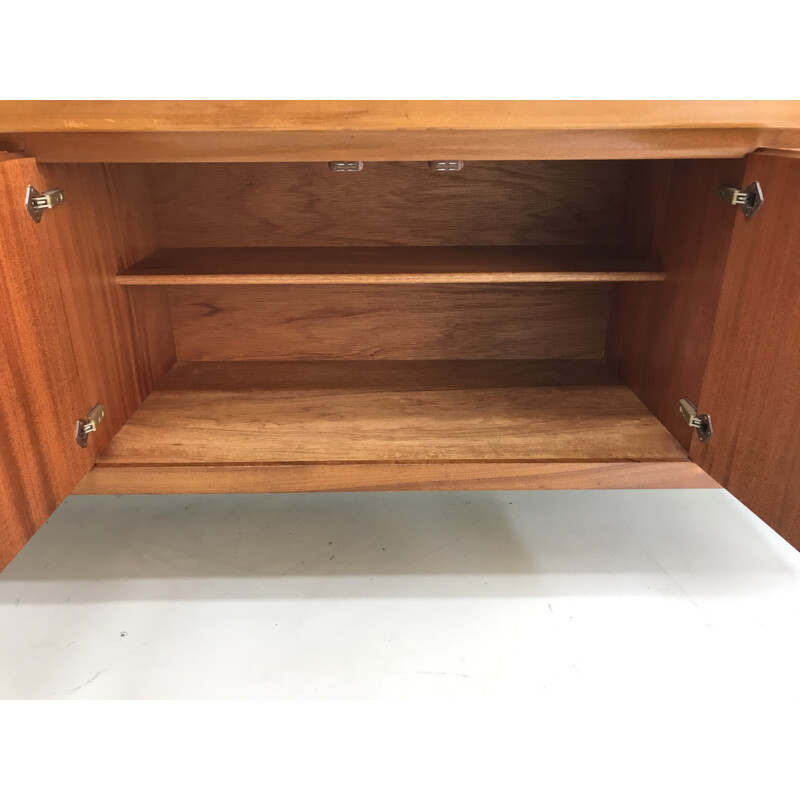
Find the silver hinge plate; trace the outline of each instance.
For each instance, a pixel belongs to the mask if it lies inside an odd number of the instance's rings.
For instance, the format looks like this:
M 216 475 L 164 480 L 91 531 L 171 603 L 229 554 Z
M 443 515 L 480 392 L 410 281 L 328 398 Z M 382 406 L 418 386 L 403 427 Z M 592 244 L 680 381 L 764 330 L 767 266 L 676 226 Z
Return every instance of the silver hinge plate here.
M 334 172 L 359 172 L 363 170 L 364 165 L 364 161 L 332 161 L 328 163 L 329 169 Z
M 721 186 L 719 192 L 720 196 L 724 201 L 741 209 L 746 218 L 750 218 L 761 208 L 764 202 L 764 197 L 762 189 L 759 182 L 755 181 L 745 188 L 741 189 L 729 186 Z
M 460 160 L 437 160 L 437 161 L 428 161 L 429 168 L 434 171 L 444 172 L 462 171 L 464 164 L 464 162 Z
M 63 203 L 65 199 L 63 190 L 59 189 L 50 189 L 40 193 L 33 186 L 29 185 L 26 192 L 25 205 L 26 209 L 31 217 L 36 223 L 40 222 L 44 211 L 52 208 Z
M 104 406 L 101 404 L 96 404 L 87 414 L 85 419 L 78 419 L 76 424 L 75 439 L 78 445 L 83 448 L 87 448 L 89 434 L 96 431 L 105 414 Z
M 706 414 L 698 414 L 698 410 L 696 406 L 687 399 L 681 399 L 679 403 L 679 410 L 683 418 L 689 426 L 697 431 L 698 437 L 701 443 L 706 442 L 713 434 L 713 429 L 710 415 Z

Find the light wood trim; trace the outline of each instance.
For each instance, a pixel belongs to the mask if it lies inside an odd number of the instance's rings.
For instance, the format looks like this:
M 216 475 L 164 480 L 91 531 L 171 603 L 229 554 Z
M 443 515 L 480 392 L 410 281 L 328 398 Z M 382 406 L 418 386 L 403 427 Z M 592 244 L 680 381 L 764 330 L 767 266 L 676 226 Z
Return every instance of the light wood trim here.
M 800 149 L 787 149 L 767 148 L 763 148 L 756 151 L 753 155 L 764 156 L 772 156 L 790 159 L 800 159 Z
M 0 130 L 8 132 L 78 132 L 290 131 L 294 130 L 325 131 L 478 130 L 555 130 L 729 128 L 800 128 L 800 103 L 794 101 L 735 100 L 731 101 L 639 100 L 565 101 L 445 101 L 394 100 L 322 101 L 233 101 L 72 100 L 66 101 L 0 101 Z
M 162 250 L 140 261 L 130 269 L 116 276 L 116 283 L 124 285 L 140 285 L 313 284 L 317 285 L 372 284 L 450 284 L 596 282 L 655 282 L 664 280 L 664 274 L 648 268 L 648 264 L 630 259 L 616 252 L 567 247 L 377 247 L 275 248 L 184 248 Z
M 159 273 L 133 269 L 115 277 L 116 284 L 133 286 L 156 285 L 178 286 L 183 285 L 359 285 L 460 284 L 529 283 L 574 283 L 659 282 L 665 279 L 664 273 L 655 271 L 629 272 L 510 272 L 472 273 L 464 272 L 442 273 L 402 273 L 380 274 L 330 273 L 326 274 L 238 273 Z
M 454 130 L 442 129 L 393 131 L 340 131 L 317 130 L 263 131 L 58 133 L 0 134 L 0 147 L 23 151 L 43 163 L 327 162 L 331 160 L 398 161 L 425 161 L 447 158 L 467 160 L 631 160 L 677 158 L 741 158 L 761 146 L 778 146 L 774 134 L 750 127 L 734 128 L 712 128 L 561 130 Z M 800 129 L 786 129 L 779 138 L 783 146 L 800 146 Z
M 96 467 L 79 484 L 74 493 L 83 495 L 104 494 L 142 494 L 370 491 L 501 490 L 700 489 L 718 489 L 718 484 L 696 465 L 686 460 L 673 462 L 615 463 L 538 463 L 534 464 L 464 463 L 442 465 L 402 464 L 273 465 L 243 466 Z
M 1 101 L 0 106 L 0 149 L 21 150 L 45 162 L 321 161 L 333 159 L 392 160 L 472 159 L 623 159 L 740 157 L 760 147 L 800 147 L 800 101 Z

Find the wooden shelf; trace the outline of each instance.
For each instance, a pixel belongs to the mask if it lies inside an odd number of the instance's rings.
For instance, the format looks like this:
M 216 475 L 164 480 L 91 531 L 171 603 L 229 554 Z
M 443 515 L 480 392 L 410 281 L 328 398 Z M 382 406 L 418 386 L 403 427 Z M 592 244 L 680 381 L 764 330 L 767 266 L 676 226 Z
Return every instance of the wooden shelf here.
M 342 247 L 192 248 L 163 249 L 139 262 L 116 278 L 117 283 L 124 285 L 321 284 L 451 284 L 655 281 L 664 280 L 664 273 L 614 250 L 578 247 L 533 247 L 500 246 L 496 247 Z
M 210 493 L 405 490 L 670 488 L 718 488 L 602 360 L 474 361 L 182 362 L 174 367 L 116 435 L 76 491 L 80 494 Z
M 686 461 L 686 452 L 602 361 L 493 361 L 347 362 L 186 362 L 175 365 L 99 456 L 99 467 L 130 465 L 374 464 L 471 462 Z

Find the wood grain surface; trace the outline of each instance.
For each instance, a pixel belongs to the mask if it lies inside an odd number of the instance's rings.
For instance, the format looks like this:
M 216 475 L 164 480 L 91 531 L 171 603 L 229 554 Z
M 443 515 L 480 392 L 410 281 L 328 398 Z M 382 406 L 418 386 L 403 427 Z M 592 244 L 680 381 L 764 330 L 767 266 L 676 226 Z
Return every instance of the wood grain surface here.
M 3 101 L 0 105 L 0 149 L 25 151 L 43 162 L 79 162 L 322 161 L 342 159 L 374 160 L 497 159 L 611 159 L 740 157 L 760 147 L 800 147 L 800 104 L 796 101 Z
M 194 286 L 168 288 L 177 354 L 181 361 L 366 359 L 599 358 L 604 350 L 610 286 L 602 284 L 554 284 L 448 286 Z
M 172 465 L 168 467 L 128 466 L 103 467 L 99 465 L 92 469 L 75 490 L 75 494 L 147 494 L 360 491 L 502 490 L 655 489 L 720 488 L 705 472 L 689 460 L 661 462 L 484 463 L 388 464 L 221 465 L 211 466 Z
M 261 362 L 240 364 L 236 375 L 231 364 L 196 364 L 186 367 L 178 364 L 142 404 L 97 460 L 102 465 L 128 465 L 302 463 L 367 463 L 475 461 L 684 461 L 686 453 L 631 392 L 610 374 L 607 383 L 597 383 L 596 365 L 589 366 L 592 383 L 584 383 L 571 364 L 564 374 L 545 386 L 535 366 L 517 362 L 516 369 L 505 366 L 497 380 L 491 380 L 491 363 L 478 365 L 483 386 L 466 388 L 415 388 L 419 376 L 406 374 L 409 365 L 397 361 L 391 369 L 385 368 L 380 388 L 358 386 L 357 376 L 371 364 L 348 362 L 324 376 L 315 374 L 315 364 L 285 367 Z M 280 387 L 269 386 L 273 368 L 281 378 Z M 300 370 L 296 389 L 286 377 Z M 437 373 L 446 376 L 450 365 L 440 362 Z M 309 372 L 316 385 L 309 387 L 301 373 Z M 532 386 L 520 385 L 530 369 Z
M 722 184 L 741 186 L 745 160 L 719 161 L 657 162 L 635 165 L 631 174 L 626 217 L 626 238 L 632 254 L 655 263 L 664 272 L 666 280 L 658 285 L 616 286 L 610 315 L 606 358 L 661 422 L 687 449 L 694 435 L 678 412 L 679 399 L 686 398 L 697 404 L 700 395 L 726 258 L 737 211 L 719 199 L 718 190 Z
M 115 273 L 150 254 L 156 248 L 156 229 L 149 189 L 141 167 L 87 165 L 43 166 L 39 182 L 49 187 L 56 186 L 64 190 L 66 201 L 47 215 L 49 237 L 54 256 L 82 386 L 90 407 L 99 402 L 105 406 L 106 416 L 95 434 L 90 437 L 88 451 L 96 456 L 174 362 L 174 344 L 165 290 L 147 287 L 126 290 L 114 284 Z
M 711 414 L 715 434 L 705 445 L 693 438 L 690 456 L 735 496 L 799 549 L 800 545 L 800 317 L 800 160 L 766 155 L 749 157 L 743 183 L 759 180 L 766 196 L 763 208 L 749 220 L 737 213 L 712 339 L 709 346 L 708 366 L 698 404 L 702 412 Z
M 664 279 L 664 273 L 652 269 L 646 261 L 634 259 L 615 249 L 568 247 L 507 247 L 423 247 L 181 248 L 161 250 L 135 264 L 115 277 L 119 285 L 331 284 L 530 283 L 575 282 L 656 282 Z
M 0 101 L 0 131 L 74 132 L 217 131 L 256 130 L 284 131 L 297 130 L 339 131 L 458 130 L 549 130 L 732 128 L 800 128 L 800 104 L 796 101 L 728 100 L 723 101 L 647 100 L 537 100 L 533 101 L 437 100 L 347 100 L 325 101 L 225 100 L 94 100 Z
M 89 409 L 78 373 L 49 237 L 54 216 L 60 209 L 47 212 L 38 226 L 29 218 L 23 202 L 28 184 L 44 188 L 33 159 L 7 160 L 0 163 L 0 363 L 0 570 L 4 567 L 92 466 L 93 454 L 79 449 L 74 440 L 76 420 Z
M 284 247 L 373 246 L 617 245 L 622 223 L 622 202 L 628 166 L 623 162 L 541 163 L 537 162 L 469 162 L 461 172 L 440 173 L 430 170 L 425 163 L 368 163 L 361 173 L 333 173 L 325 164 L 217 164 L 161 165 L 149 167 L 162 247 Z
M 43 163 L 163 163 L 326 162 L 331 160 L 400 161 L 423 162 L 445 158 L 471 161 L 500 160 L 632 160 L 688 158 L 740 158 L 760 147 L 800 148 L 800 132 L 797 128 L 773 129 L 710 127 L 706 128 L 557 130 L 472 130 L 326 131 L 304 130 L 280 131 L 145 132 L 0 134 L 0 148 L 28 153 Z
M 609 368 L 603 358 L 591 359 L 515 359 L 391 361 L 295 361 L 243 363 L 230 361 L 212 362 L 178 362 L 159 383 L 159 390 L 168 391 L 197 386 L 209 391 L 336 390 L 392 391 L 401 390 L 430 391 L 457 389 L 520 388 L 556 386 L 622 385 L 622 381 Z

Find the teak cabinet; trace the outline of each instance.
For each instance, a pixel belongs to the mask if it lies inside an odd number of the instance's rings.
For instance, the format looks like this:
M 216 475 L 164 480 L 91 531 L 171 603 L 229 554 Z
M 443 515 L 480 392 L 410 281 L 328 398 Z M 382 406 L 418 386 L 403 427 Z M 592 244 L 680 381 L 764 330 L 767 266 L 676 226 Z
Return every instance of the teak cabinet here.
M 796 546 L 800 538 L 800 103 L 38 103 L 0 102 L 0 567 L 9 561 L 67 494 L 377 490 L 725 487 Z M 721 188 L 742 189 L 758 181 L 764 204 L 749 218 Z M 29 188 L 62 190 L 64 202 L 31 215 L 25 204 Z M 429 161 L 463 160 L 463 169 L 438 170 Z M 328 164 L 341 161 L 365 162 L 339 173 Z M 679 404 L 702 415 L 691 427 Z M 707 416 L 714 434 L 701 442 Z

